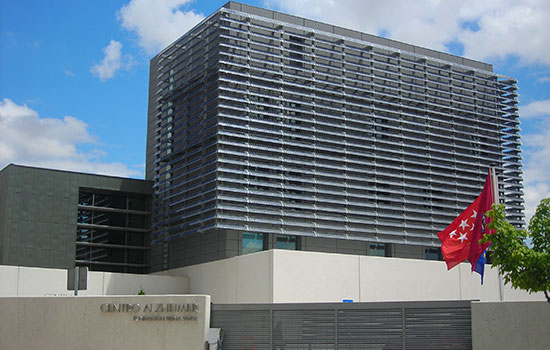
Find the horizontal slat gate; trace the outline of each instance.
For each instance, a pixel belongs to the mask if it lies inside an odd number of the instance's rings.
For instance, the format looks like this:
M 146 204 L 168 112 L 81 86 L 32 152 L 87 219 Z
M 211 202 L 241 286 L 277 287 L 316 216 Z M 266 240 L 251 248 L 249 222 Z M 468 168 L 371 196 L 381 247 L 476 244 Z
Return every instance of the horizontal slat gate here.
M 314 350 L 413 349 L 472 349 L 471 328 L 471 314 L 470 301 L 436 301 L 432 302 L 340 303 L 312 304 L 212 304 L 211 327 L 224 329 L 223 350 L 245 350 L 249 349 L 262 350 L 298 350 L 303 349 Z
M 375 309 L 343 310 L 338 310 L 338 349 L 352 350 L 367 349 L 402 349 L 403 339 L 403 331 L 402 308 L 388 308 L 386 309 Z
M 306 349 L 309 344 L 313 349 L 335 350 L 335 329 L 334 310 L 309 310 L 305 312 L 302 310 L 289 310 L 273 311 L 273 349 Z
M 271 326 L 269 310 L 221 310 L 221 311 L 212 311 L 211 328 L 223 328 L 224 335 L 223 350 L 267 350 L 271 349 L 270 344 L 270 332 Z
M 465 308 L 415 308 L 405 309 L 406 343 L 407 349 L 416 349 L 420 350 L 437 349 L 470 349 L 472 345 L 471 334 L 471 311 L 470 307 Z

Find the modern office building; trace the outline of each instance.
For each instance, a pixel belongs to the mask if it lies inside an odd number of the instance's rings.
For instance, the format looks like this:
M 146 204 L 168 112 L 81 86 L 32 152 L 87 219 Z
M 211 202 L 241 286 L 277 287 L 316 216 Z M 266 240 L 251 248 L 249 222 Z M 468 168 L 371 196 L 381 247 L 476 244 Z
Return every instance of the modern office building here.
M 323 23 L 237 3 L 230 1 L 152 59 L 150 69 L 146 178 L 154 182 L 151 268 L 159 270 L 224 258 L 262 249 L 278 248 L 419 258 L 438 258 L 440 243 L 436 235 L 479 195 L 489 166 L 494 165 L 500 178 L 500 201 L 506 204 L 508 220 L 519 227 L 523 222 L 522 176 L 516 80 L 494 73 L 491 65 Z
M 150 208 L 152 185 L 150 181 L 20 166 L 10 164 L 0 171 L 0 265 L 28 266 L 58 268 L 64 269 L 79 266 L 86 266 L 91 270 L 136 273 L 144 273 L 149 271 L 148 261 L 150 240 Z

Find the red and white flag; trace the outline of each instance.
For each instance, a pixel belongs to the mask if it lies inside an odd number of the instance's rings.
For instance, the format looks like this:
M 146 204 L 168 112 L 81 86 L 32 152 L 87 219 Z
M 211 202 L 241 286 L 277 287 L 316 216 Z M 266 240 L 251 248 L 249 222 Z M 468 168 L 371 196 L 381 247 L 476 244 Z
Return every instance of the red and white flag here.
M 484 251 L 491 243 L 479 244 L 479 240 L 483 237 L 483 234 L 491 234 L 495 231 L 487 231 L 486 226 L 491 220 L 485 215 L 487 211 L 492 209 L 492 204 L 494 203 L 493 188 L 490 174 L 488 173 L 483 190 L 474 202 L 463 212 L 445 229 L 437 234 L 442 243 L 441 250 L 444 258 L 449 269 L 468 259 L 472 266 L 472 271 L 474 270 L 476 263 Z

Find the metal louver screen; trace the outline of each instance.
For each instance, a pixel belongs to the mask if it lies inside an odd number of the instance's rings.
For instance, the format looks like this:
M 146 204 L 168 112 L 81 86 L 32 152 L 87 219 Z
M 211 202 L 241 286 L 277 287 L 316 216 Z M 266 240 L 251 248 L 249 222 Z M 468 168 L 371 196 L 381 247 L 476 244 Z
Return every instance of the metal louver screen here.
M 303 349 L 330 350 L 397 349 L 452 349 L 459 350 L 472 348 L 471 330 L 471 314 L 470 301 L 436 301 L 432 302 L 408 302 L 299 304 L 252 304 L 212 305 L 211 327 L 224 329 L 223 350 L 267 349 L 274 350 L 286 349 L 299 350 Z
M 259 310 L 255 311 L 251 310 L 227 310 L 212 312 L 211 327 L 216 328 L 223 328 L 224 334 L 223 350 L 270 350 L 270 330 L 271 326 L 270 319 L 270 310 Z
M 428 349 L 470 349 L 472 345 L 471 332 L 471 311 L 470 307 L 465 308 L 413 308 L 405 310 L 405 320 L 406 348 L 423 350 Z
M 316 349 L 331 350 L 335 349 L 335 322 L 333 310 L 309 310 L 305 312 L 301 310 L 289 310 L 285 311 L 273 311 L 273 349 L 305 349 L 307 344 Z
M 338 310 L 338 349 L 353 350 L 366 349 L 402 349 L 403 339 L 403 331 L 402 308 L 393 309 L 389 308 L 387 309 L 344 310 Z

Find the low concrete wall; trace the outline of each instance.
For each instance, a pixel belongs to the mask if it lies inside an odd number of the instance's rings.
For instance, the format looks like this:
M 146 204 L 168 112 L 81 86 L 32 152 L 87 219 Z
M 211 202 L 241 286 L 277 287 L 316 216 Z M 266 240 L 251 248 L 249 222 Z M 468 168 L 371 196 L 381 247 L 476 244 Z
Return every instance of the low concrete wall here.
M 488 349 L 518 349 L 527 350 L 550 349 L 550 304 L 546 302 L 519 302 L 473 302 L 471 310 L 472 316 L 472 337 L 473 349 L 485 350 Z
M 469 264 L 464 263 L 448 271 L 444 262 L 434 261 L 298 251 L 275 250 L 261 252 L 162 272 L 161 275 L 186 276 L 190 281 L 190 293 L 210 294 L 214 303 L 248 303 L 259 302 L 263 303 L 324 302 L 340 302 L 344 299 L 350 299 L 358 302 L 381 301 L 464 300 L 500 301 L 500 285 L 497 270 L 486 265 L 484 285 L 480 285 L 480 275 L 471 272 Z M 504 285 L 503 292 L 504 300 L 545 300 L 542 293 L 530 294 Z
M 79 291 L 79 295 L 89 296 L 114 295 L 137 295 L 141 289 L 147 294 L 159 295 L 166 294 L 189 294 L 189 283 L 187 277 L 182 277 L 128 274 L 90 271 L 88 277 L 87 290 Z M 73 295 L 73 291 L 67 290 L 67 271 L 60 269 L 51 269 L 0 265 L 0 297 L 31 296 L 68 296 Z
M 209 294 L 215 303 L 249 303 L 338 302 L 348 298 L 357 302 L 382 301 L 465 300 L 500 301 L 498 272 L 487 265 L 484 284 L 480 285 L 480 275 L 470 272 L 470 265 L 463 263 L 448 272 L 444 262 L 435 261 L 283 250 L 270 250 L 262 252 L 176 269 L 150 275 L 138 275 L 102 272 L 89 272 L 88 290 L 79 292 L 80 295 L 136 295 L 142 288 L 146 294 Z M 66 289 L 67 272 L 63 270 L 5 266 L 0 266 L 0 296 L 68 296 L 74 293 Z M 504 286 L 503 293 L 505 301 L 524 300 L 545 300 L 543 293 L 531 294 Z
M 51 297 L 29 298 L 0 298 L 0 347 L 4 350 L 35 349 L 55 350 L 92 349 L 110 350 L 131 349 L 135 350 L 144 349 L 204 349 L 207 333 L 210 323 L 210 297 L 203 295 L 188 295 L 184 296 L 130 296 L 96 297 Z
M 191 267 L 179 268 L 158 273 L 158 275 L 177 276 L 184 276 L 189 278 L 189 290 L 208 290 L 214 303 L 263 303 L 272 302 L 273 285 L 272 268 L 271 270 L 272 258 L 272 254 L 259 254 L 250 254 L 234 258 L 230 258 L 213 262 L 196 265 Z

